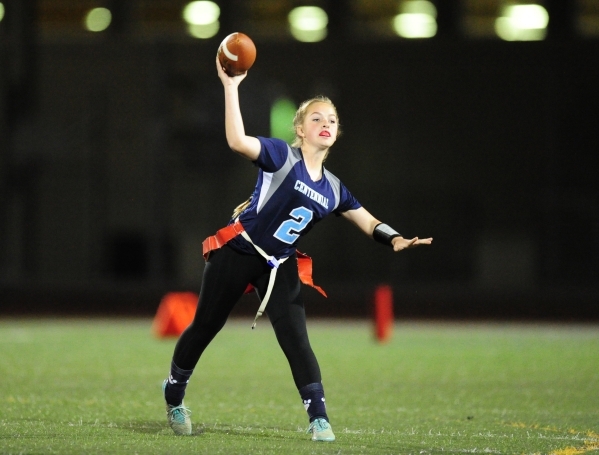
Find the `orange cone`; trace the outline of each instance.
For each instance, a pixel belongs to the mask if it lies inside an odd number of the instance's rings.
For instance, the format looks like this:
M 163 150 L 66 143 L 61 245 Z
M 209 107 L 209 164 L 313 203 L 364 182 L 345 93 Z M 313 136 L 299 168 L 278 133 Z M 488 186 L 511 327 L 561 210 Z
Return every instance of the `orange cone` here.
M 389 341 L 392 335 L 394 321 L 393 304 L 393 294 L 391 286 L 387 285 L 380 285 L 375 289 L 374 298 L 374 311 L 375 333 L 376 339 L 381 343 Z
M 197 307 L 198 299 L 198 294 L 191 292 L 172 292 L 166 294 L 161 301 L 154 319 L 152 328 L 154 333 L 158 338 L 173 337 L 179 336 L 187 327 L 193 319 Z

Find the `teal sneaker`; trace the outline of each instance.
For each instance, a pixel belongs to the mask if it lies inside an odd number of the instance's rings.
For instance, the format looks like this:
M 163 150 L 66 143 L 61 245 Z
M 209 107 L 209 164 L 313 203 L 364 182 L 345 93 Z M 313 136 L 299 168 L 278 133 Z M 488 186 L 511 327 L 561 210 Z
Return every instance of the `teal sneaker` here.
M 167 403 L 166 404 L 166 408 L 167 420 L 170 426 L 176 435 L 191 435 L 192 431 L 191 419 L 190 418 L 191 411 L 182 403 L 178 406 L 173 406 Z M 162 387 L 163 395 L 166 388 L 167 380 L 165 380 Z
M 311 422 L 309 427 L 306 433 L 312 433 L 312 441 L 317 441 L 330 442 L 335 441 L 335 436 L 330 425 L 328 421 L 323 418 L 318 418 Z

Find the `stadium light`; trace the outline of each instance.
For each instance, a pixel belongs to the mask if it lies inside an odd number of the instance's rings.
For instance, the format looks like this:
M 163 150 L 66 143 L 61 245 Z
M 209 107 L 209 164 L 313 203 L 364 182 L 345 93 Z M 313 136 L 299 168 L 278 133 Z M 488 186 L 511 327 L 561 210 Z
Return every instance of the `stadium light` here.
M 194 24 L 188 24 L 187 29 L 188 33 L 195 38 L 203 39 L 207 39 L 211 38 L 217 34 L 220 28 L 220 24 L 218 21 L 212 22 L 214 23 L 204 25 Z
M 84 26 L 88 31 L 95 32 L 102 32 L 108 28 L 112 20 L 112 15 L 109 9 L 101 7 L 90 9 L 86 15 L 84 21 Z
M 548 12 L 543 6 L 536 4 L 519 4 L 517 5 L 506 5 L 502 11 L 502 15 L 495 20 L 495 31 L 500 38 L 507 41 L 535 41 L 542 40 L 546 37 L 549 18 Z
M 288 19 L 292 36 L 299 41 L 304 42 L 316 42 L 324 40 L 327 35 L 328 15 L 322 8 L 314 6 L 301 6 L 293 9 L 288 15 Z
M 4 3 L 0 2 L 0 23 L 4 17 L 5 13 L 5 9 L 3 4 Z
M 220 9 L 218 5 L 211 1 L 194 1 L 187 4 L 183 10 L 182 16 L 187 25 L 187 30 L 190 35 L 196 38 L 204 39 L 208 39 L 214 36 L 218 33 L 220 26 L 219 20 L 220 14 Z
M 435 36 L 437 32 L 437 21 L 436 23 L 437 12 L 436 7 L 429 0 L 411 0 L 401 3 L 399 13 L 393 20 L 393 27 L 398 36 L 411 39 L 418 38 L 430 38 Z

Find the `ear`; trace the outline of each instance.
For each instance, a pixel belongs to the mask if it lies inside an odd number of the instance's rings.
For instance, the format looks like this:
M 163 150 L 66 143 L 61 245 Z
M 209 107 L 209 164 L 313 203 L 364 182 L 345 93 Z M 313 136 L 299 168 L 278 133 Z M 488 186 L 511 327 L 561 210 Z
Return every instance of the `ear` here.
M 302 126 L 301 125 L 296 127 L 296 133 L 298 137 L 305 137 Z

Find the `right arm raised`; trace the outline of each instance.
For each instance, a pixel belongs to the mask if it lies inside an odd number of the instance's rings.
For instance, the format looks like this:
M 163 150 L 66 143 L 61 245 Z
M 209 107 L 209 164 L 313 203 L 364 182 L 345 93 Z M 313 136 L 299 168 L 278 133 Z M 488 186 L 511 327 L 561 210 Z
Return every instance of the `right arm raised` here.
M 245 134 L 244 126 L 239 103 L 238 87 L 241 82 L 246 76 L 247 72 L 239 76 L 231 77 L 226 74 L 219 62 L 217 56 L 216 63 L 219 78 L 223 83 L 225 95 L 225 124 L 226 136 L 229 147 L 235 152 L 248 159 L 254 161 L 260 156 L 261 144 L 257 138 Z

